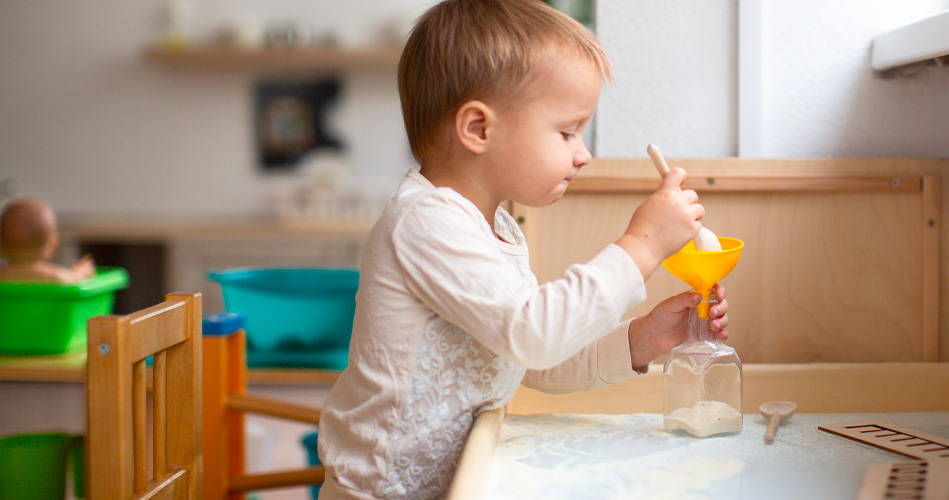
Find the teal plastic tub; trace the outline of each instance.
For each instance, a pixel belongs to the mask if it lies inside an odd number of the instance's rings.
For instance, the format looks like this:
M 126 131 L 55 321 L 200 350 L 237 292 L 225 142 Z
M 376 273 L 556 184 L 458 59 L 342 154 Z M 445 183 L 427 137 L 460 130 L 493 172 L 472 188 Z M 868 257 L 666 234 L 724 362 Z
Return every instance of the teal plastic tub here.
M 301 443 L 306 451 L 308 464 L 310 466 L 317 466 L 322 465 L 318 455 L 318 431 L 313 431 L 302 438 Z M 322 485 L 312 485 L 310 488 L 310 493 L 312 500 L 318 500 L 320 490 Z
M 128 274 L 124 269 L 99 267 L 95 276 L 75 283 L 60 283 L 25 281 L 0 281 L 0 354 L 59 354 L 83 347 L 86 342 L 86 321 L 93 316 L 112 314 L 115 291 L 128 287 Z
M 211 270 L 207 276 L 221 285 L 225 309 L 230 312 L 243 312 L 246 316 L 245 330 L 248 344 L 247 358 L 249 366 L 300 366 L 338 369 L 345 368 L 355 309 L 355 297 L 358 286 L 359 271 L 350 269 L 299 268 L 236 268 L 225 270 Z

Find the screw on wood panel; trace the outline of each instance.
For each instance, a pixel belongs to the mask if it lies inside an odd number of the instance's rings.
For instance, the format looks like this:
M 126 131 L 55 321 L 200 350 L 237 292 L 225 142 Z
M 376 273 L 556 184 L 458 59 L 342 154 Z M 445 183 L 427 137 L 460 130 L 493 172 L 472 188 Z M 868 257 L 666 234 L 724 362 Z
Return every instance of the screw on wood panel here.
M 934 227 L 936 225 L 936 221 L 933 219 L 929 219 L 928 224 L 930 227 Z
M 707 177 L 706 180 L 707 185 L 712 186 L 710 185 L 714 185 L 715 181 L 715 178 L 713 177 Z
M 109 354 L 110 350 L 110 345 L 106 343 L 101 343 L 98 347 L 100 354 L 105 355 Z
M 890 179 L 890 184 L 891 188 L 898 188 L 900 185 L 900 179 L 895 177 Z
M 525 219 L 524 216 L 518 216 L 516 220 L 519 225 L 521 225 L 525 223 Z

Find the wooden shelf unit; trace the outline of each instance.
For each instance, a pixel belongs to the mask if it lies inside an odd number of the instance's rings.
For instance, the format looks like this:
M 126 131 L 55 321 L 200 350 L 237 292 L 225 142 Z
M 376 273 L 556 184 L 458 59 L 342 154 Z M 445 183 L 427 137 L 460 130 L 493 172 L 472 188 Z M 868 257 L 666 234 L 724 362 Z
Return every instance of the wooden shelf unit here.
M 180 49 L 156 46 L 147 48 L 144 55 L 146 61 L 173 68 L 200 70 L 239 70 L 257 72 L 297 73 L 370 69 L 396 69 L 403 48 L 399 46 L 374 47 L 362 49 L 348 49 L 330 46 L 297 48 L 248 50 L 233 47 L 212 45 L 204 45 Z

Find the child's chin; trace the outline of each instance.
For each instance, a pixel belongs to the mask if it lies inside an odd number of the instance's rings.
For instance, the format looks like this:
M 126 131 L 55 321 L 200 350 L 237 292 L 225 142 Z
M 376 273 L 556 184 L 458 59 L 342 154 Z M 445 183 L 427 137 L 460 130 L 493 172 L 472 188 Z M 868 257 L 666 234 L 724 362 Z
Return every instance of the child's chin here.
M 521 205 L 534 208 L 538 208 L 548 206 L 560 200 L 564 195 L 566 187 L 566 183 L 564 183 L 559 185 L 551 191 L 543 195 L 535 196 L 530 199 L 518 200 L 513 200 Z
M 553 193 L 543 200 L 538 200 L 538 202 L 530 204 L 525 204 L 528 206 L 537 208 L 544 207 L 551 205 L 559 201 L 563 196 L 563 191 L 558 191 L 560 192 Z

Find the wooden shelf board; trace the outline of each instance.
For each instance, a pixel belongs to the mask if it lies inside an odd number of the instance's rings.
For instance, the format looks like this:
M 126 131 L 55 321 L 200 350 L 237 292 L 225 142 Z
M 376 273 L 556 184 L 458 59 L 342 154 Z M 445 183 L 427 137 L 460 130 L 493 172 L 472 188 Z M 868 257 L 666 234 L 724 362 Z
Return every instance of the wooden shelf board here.
M 76 239 L 85 242 L 109 242 L 113 241 L 128 242 L 165 242 L 171 239 L 208 240 L 290 238 L 317 239 L 329 236 L 349 237 L 361 239 L 367 236 L 375 221 L 371 220 L 348 221 L 338 220 L 291 221 L 269 216 L 181 216 L 143 215 L 121 216 L 113 214 L 67 214 L 60 217 L 61 235 L 68 239 Z
M 395 69 L 401 55 L 402 47 L 384 47 L 360 49 L 346 49 L 335 47 L 314 47 L 300 48 L 247 50 L 223 46 L 210 45 L 179 49 L 152 47 L 146 49 L 144 56 L 147 61 L 171 67 L 201 70 L 214 69 L 230 69 L 275 72 L 328 71 L 337 70 L 368 69 Z
M 61 355 L 21 356 L 0 355 L 0 381 L 23 382 L 85 383 L 86 350 L 82 349 Z M 333 384 L 339 376 L 340 371 L 323 369 L 287 369 L 253 368 L 248 370 L 248 382 L 253 385 L 300 385 Z
M 85 379 L 85 369 L 86 353 L 84 348 L 79 350 L 59 355 L 18 356 L 0 355 L 0 381 L 43 382 L 74 382 L 83 383 Z

